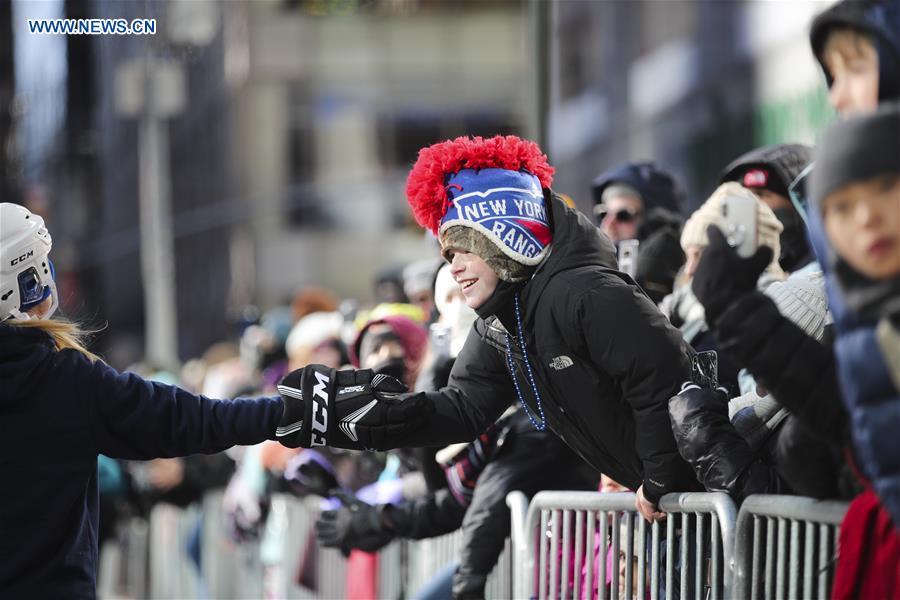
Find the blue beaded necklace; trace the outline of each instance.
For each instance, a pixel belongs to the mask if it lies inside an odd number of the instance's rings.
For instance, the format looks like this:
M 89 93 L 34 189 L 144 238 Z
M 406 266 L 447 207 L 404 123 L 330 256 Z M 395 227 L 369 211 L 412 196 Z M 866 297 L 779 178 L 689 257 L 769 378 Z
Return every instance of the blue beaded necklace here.
M 507 361 L 518 398 L 526 414 L 537 431 L 545 431 L 547 427 L 543 409 L 541 397 L 534 379 L 533 372 L 527 354 L 527 350 L 523 333 L 523 328 L 520 313 L 519 297 L 517 292 L 513 297 L 517 331 L 517 337 L 522 351 L 527 374 L 532 389 L 535 396 L 539 419 L 535 417 L 525 402 L 516 374 L 512 356 L 511 341 L 509 334 L 505 335 L 507 354 Z

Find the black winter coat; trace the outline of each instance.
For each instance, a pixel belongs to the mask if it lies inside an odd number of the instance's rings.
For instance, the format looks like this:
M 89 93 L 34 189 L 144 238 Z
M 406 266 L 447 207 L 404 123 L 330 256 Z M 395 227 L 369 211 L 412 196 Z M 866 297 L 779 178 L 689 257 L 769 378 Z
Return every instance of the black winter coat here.
M 582 215 L 554 198 L 550 203 L 554 239 L 550 253 L 520 290 L 522 327 L 530 363 L 548 426 L 591 466 L 634 490 L 643 484 L 645 496 L 653 502 L 667 492 L 701 489 L 688 466 L 678 454 L 667 411 L 668 400 L 690 376 L 690 350 L 679 334 L 631 279 L 617 271 L 612 244 Z M 487 428 L 517 396 L 507 361 L 507 331 L 517 380 L 531 413 L 540 413 L 529 380 L 522 350 L 516 339 L 516 323 L 510 300 L 491 318 L 477 320 L 452 370 L 448 386 L 432 396 L 436 410 L 426 425 L 395 440 L 395 445 L 432 445 L 471 440 Z
M 0 500 L 0 598 L 94 598 L 98 550 L 98 453 L 121 459 L 145 459 L 219 452 L 235 444 L 254 444 L 272 438 L 283 409 L 281 398 L 240 399 L 229 402 L 208 399 L 172 386 L 147 381 L 131 373 L 119 373 L 102 362 L 92 363 L 76 350 L 56 350 L 49 336 L 38 329 L 0 325 L 0 477 L 5 489 Z

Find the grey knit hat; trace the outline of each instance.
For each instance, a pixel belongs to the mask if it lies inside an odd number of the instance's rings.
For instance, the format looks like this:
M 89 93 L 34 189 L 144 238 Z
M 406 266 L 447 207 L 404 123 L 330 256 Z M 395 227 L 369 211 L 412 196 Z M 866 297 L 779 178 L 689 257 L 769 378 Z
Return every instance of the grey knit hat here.
M 763 293 L 772 298 L 776 304 L 780 313 L 795 323 L 808 335 L 819 341 L 823 339 L 825 327 L 829 320 L 824 275 L 820 268 L 806 272 L 796 273 L 784 280 L 772 283 Z

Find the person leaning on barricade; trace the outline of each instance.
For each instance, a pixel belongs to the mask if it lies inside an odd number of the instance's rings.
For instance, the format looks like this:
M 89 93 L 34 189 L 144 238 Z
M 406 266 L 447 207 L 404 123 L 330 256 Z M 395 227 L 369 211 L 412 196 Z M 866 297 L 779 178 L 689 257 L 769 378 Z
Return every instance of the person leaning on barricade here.
M 703 306 L 707 321 L 725 355 L 748 370 L 763 389 L 802 424 L 807 432 L 818 437 L 820 441 L 838 447 L 846 443 L 848 417 L 841 401 L 835 360 L 828 333 L 820 340 L 807 334 L 802 327 L 780 312 L 775 299 L 756 290 L 755 282 L 762 265 L 738 257 L 719 234 L 712 236 L 715 250 L 700 259 L 691 289 Z M 869 2 L 843 0 L 819 15 L 812 24 L 810 36 L 811 48 L 822 69 L 829 87 L 829 101 L 837 112 L 843 116 L 874 111 L 878 104 L 900 96 L 900 4 L 893 0 L 876 0 Z M 698 403 L 703 404 L 704 393 L 691 391 Z M 798 283 L 789 278 L 781 289 L 787 290 Z M 729 168 L 724 178 L 730 178 L 733 170 Z M 782 455 L 790 455 L 789 446 Z M 798 483 L 804 478 L 791 478 Z
M 52 318 L 58 302 L 49 253 L 53 243 L 41 217 L 18 205 L 0 202 L 0 429 L 0 478 L 10 485 L 0 508 L 0 598 L 95 598 L 98 557 L 98 453 L 114 458 L 138 460 L 220 452 L 235 444 L 255 444 L 275 437 L 275 429 L 283 414 L 283 401 L 278 397 L 216 401 L 173 386 L 146 380 L 132 373 L 119 373 L 84 348 L 77 325 Z
M 468 303 L 480 315 L 453 367 L 448 386 L 433 394 L 409 394 L 369 371 L 337 371 L 312 365 L 289 374 L 280 387 L 288 408 L 278 430 L 282 443 L 292 446 L 332 445 L 361 450 L 470 441 L 480 434 L 517 398 L 536 429 L 553 431 L 597 470 L 606 473 L 636 491 L 636 507 L 647 520 L 663 519 L 656 502 L 668 491 L 701 489 L 688 466 L 678 455 L 667 413 L 667 401 L 690 376 L 690 349 L 631 278 L 618 272 L 612 245 L 582 214 L 565 206 L 550 189 L 553 170 L 536 144 L 511 136 L 491 138 L 460 138 L 423 149 L 408 179 L 407 194 L 418 222 L 439 236 L 443 253 Z
M 691 385 L 670 400 L 669 409 L 676 440 L 681 454 L 694 468 L 698 478 L 709 491 L 727 491 L 739 504 L 746 496 L 756 493 L 798 493 L 820 497 L 835 497 L 840 452 L 803 425 L 771 395 L 748 376 L 740 376 L 742 395 L 730 401 L 727 388 L 711 389 Z M 710 291 L 736 286 L 767 306 L 772 306 L 779 317 L 784 316 L 785 322 L 799 329 L 798 333 L 815 344 L 823 337 L 826 318 L 824 291 L 795 282 L 768 279 L 762 286 L 767 271 L 778 265 L 779 228 L 763 233 L 764 214 L 774 222 L 772 210 L 748 190 L 731 182 L 722 184 L 707 203 L 716 207 L 711 213 L 718 217 L 702 223 L 706 241 L 693 282 L 699 298 L 713 309 L 705 313 L 710 329 L 722 350 L 717 356 L 733 369 L 748 366 L 730 356 L 732 339 L 721 334 L 718 306 L 709 303 Z M 756 204 L 760 246 L 753 257 L 741 260 L 722 234 L 721 204 L 724 196 L 741 194 Z M 752 365 L 773 360 L 772 353 L 782 360 L 781 352 L 788 352 L 793 359 L 802 360 L 792 347 L 769 349 L 774 340 L 762 340 L 767 346 L 754 352 Z M 731 318 L 752 333 L 756 321 L 737 311 Z M 693 221 L 689 221 L 685 233 L 693 230 Z

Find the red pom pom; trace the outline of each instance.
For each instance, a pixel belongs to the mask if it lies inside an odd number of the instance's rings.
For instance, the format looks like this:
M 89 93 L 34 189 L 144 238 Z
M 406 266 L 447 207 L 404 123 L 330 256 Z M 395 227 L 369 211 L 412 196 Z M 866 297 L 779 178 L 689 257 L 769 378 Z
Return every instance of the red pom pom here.
M 554 170 L 536 143 L 513 136 L 496 136 L 488 139 L 480 137 L 461 137 L 435 144 L 420 150 L 417 160 L 409 174 L 406 187 L 407 198 L 417 222 L 437 235 L 440 221 L 446 212 L 448 200 L 446 185 L 447 177 L 463 169 L 499 168 L 511 170 L 524 170 L 536 176 L 543 188 L 550 188 Z

